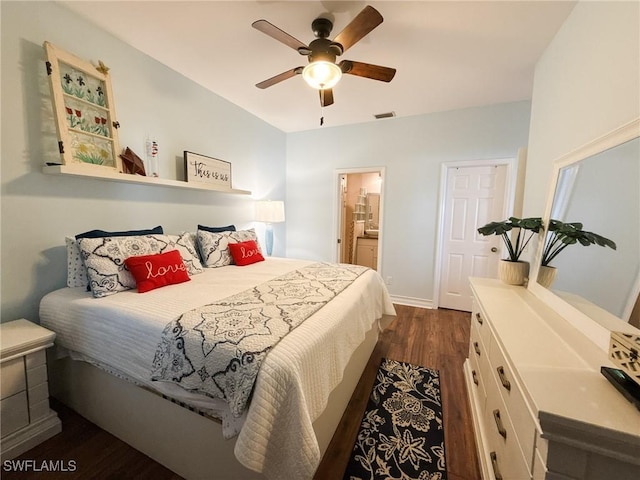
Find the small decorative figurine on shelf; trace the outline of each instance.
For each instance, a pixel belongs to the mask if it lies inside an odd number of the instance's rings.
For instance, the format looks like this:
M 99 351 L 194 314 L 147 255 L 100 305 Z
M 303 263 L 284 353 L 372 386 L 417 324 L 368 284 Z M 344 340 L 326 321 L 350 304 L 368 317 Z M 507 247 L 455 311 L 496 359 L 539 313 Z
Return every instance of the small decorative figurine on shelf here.
M 130 174 L 135 174 L 145 176 L 145 168 L 143 160 L 128 147 L 124 151 L 120 156 L 122 160 L 123 173 Z

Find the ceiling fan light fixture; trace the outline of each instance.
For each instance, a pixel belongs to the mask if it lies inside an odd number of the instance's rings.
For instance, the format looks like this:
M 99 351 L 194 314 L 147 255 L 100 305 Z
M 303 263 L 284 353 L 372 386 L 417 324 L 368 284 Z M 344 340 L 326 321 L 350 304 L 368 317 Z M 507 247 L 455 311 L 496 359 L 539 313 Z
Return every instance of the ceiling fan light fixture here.
M 302 75 L 305 81 L 313 88 L 320 90 L 329 89 L 336 85 L 342 76 L 342 71 L 339 66 L 332 62 L 322 60 L 318 60 L 308 64 L 303 68 Z

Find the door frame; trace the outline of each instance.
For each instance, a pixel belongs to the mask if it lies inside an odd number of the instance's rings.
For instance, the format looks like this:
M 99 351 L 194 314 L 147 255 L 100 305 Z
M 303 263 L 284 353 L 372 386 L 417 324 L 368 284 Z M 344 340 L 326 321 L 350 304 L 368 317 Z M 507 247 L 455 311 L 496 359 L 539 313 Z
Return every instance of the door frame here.
M 446 162 L 441 163 L 440 187 L 439 189 L 440 193 L 438 209 L 438 217 L 436 243 L 436 252 L 434 270 L 434 288 L 433 293 L 432 308 L 437 309 L 439 305 L 439 297 L 443 258 L 442 260 L 444 237 L 445 206 L 447 194 L 447 178 L 449 171 L 455 168 L 466 167 L 476 167 L 496 165 L 503 165 L 507 166 L 505 188 L 504 217 L 508 217 L 508 212 L 513 212 L 515 204 L 515 196 L 518 178 L 518 157 L 508 158 Z
M 379 223 L 380 227 L 378 237 L 378 260 L 377 271 L 381 273 L 384 230 L 384 200 L 386 167 L 382 166 L 376 166 L 372 167 L 340 168 L 334 170 L 334 190 L 333 211 L 334 213 L 332 238 L 334 243 L 332 262 L 339 262 L 341 245 L 337 242 L 338 238 L 342 241 L 340 237 L 340 228 L 342 215 L 341 200 L 341 188 L 340 177 L 343 175 L 363 173 L 379 173 L 381 179 L 380 192 L 379 217 Z

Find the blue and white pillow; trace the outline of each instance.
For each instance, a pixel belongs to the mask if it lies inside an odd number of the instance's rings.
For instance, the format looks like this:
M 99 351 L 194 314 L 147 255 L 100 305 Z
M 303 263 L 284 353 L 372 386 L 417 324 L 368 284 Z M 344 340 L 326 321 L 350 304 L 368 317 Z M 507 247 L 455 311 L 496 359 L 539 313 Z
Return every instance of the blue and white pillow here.
M 132 289 L 136 287 L 135 279 L 125 266 L 125 261 L 128 257 L 163 253 L 173 250 L 179 251 L 190 275 L 201 273 L 203 269 L 195 251 L 190 233 L 184 233 L 180 235 L 153 235 L 97 238 L 84 238 L 79 240 L 79 245 L 89 281 L 90 287 L 94 297 L 102 297 Z
M 68 265 L 67 278 L 67 286 L 72 288 L 75 287 L 86 287 L 89 283 L 86 271 L 86 268 L 84 264 L 78 242 L 74 237 L 66 237 L 65 240 L 67 252 L 67 261 Z
M 192 232 L 184 232 L 179 235 L 168 235 L 169 238 L 181 255 L 190 276 L 203 272 L 204 270 L 200 260 L 196 245 L 196 234 Z
M 72 288 L 82 286 L 87 288 L 88 282 L 86 268 L 83 262 L 78 240 L 82 238 L 91 238 L 106 237 L 148 235 L 163 234 L 163 226 L 158 226 L 150 229 L 118 231 L 92 230 L 75 235 L 75 237 L 66 237 L 65 240 L 67 251 L 68 273 L 67 271 L 67 286 Z
M 233 260 L 228 247 L 228 243 L 236 243 L 250 240 L 254 240 L 260 249 L 255 231 L 254 229 L 235 231 L 228 231 L 216 233 L 199 229 L 197 232 L 197 241 L 202 260 L 205 267 L 212 268 L 224 266 L 233 264 Z

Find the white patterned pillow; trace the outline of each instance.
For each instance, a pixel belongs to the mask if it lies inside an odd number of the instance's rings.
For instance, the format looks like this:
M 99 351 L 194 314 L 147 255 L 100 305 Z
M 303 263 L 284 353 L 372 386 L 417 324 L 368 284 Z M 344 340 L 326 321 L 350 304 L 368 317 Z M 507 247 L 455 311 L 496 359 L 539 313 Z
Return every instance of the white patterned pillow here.
M 241 230 L 233 232 L 230 232 L 230 243 L 236 243 L 243 242 L 251 240 L 255 241 L 259 251 L 261 252 L 260 246 L 257 237 L 255 230 L 253 228 L 246 230 Z
M 75 287 L 86 287 L 89 282 L 87 275 L 86 268 L 84 264 L 78 242 L 74 237 L 66 237 L 65 240 L 66 244 L 68 269 L 67 274 L 67 286 L 72 288 Z
M 230 232 L 224 232 L 216 233 L 203 230 L 197 230 L 197 241 L 202 260 L 205 267 L 219 267 L 231 264 L 231 255 L 228 246 Z
M 127 290 L 136 288 L 136 282 L 131 273 L 126 269 L 125 262 L 128 257 L 163 253 L 173 250 L 179 250 L 190 275 L 202 272 L 202 266 L 196 256 L 189 252 L 189 248 L 195 252 L 195 248 L 188 234 L 179 236 L 155 235 L 91 238 L 83 238 L 79 240 L 79 244 L 87 271 L 90 287 L 94 297 L 103 297 Z
M 203 230 L 197 230 L 197 239 L 200 252 L 203 262 L 206 267 L 219 267 L 233 264 L 233 260 L 228 247 L 228 243 L 236 243 L 251 240 L 255 240 L 259 250 L 260 248 L 257 240 L 257 236 L 254 229 L 248 229 L 250 230 L 228 231 L 216 233 Z
M 190 276 L 204 272 L 196 246 L 195 233 L 184 232 L 179 235 L 168 235 L 169 238 L 181 255 Z

